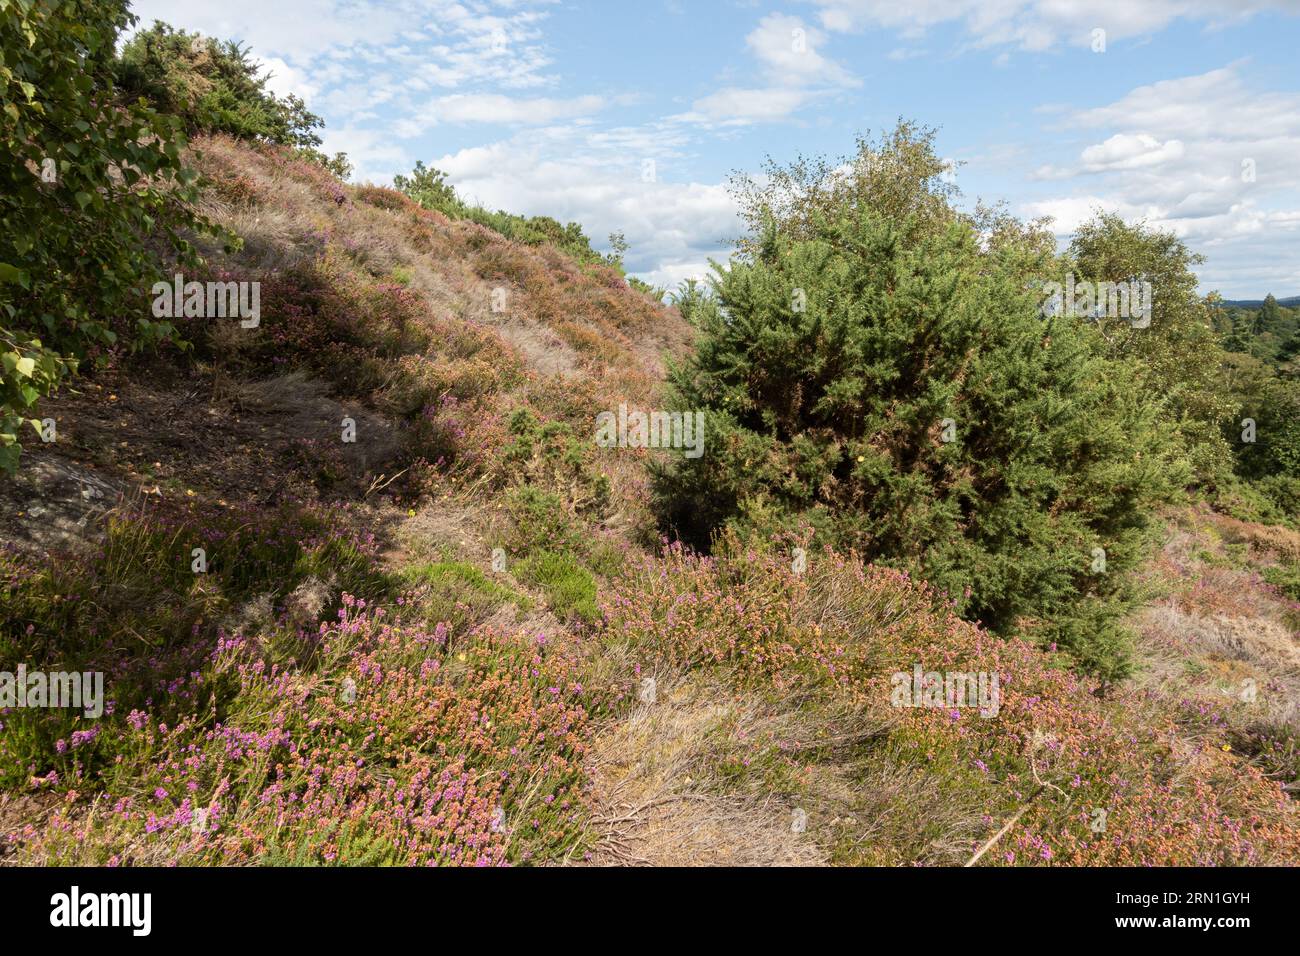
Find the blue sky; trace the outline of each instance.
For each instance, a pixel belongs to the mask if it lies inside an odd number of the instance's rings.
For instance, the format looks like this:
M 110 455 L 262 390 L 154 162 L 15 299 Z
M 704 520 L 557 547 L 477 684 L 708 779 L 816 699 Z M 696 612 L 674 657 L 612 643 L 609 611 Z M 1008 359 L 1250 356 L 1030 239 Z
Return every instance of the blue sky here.
M 725 182 L 731 170 L 756 171 L 767 154 L 783 162 L 800 153 L 844 155 L 859 133 L 888 131 L 900 115 L 938 128 L 939 151 L 959 164 L 954 176 L 966 202 L 1002 200 L 1021 217 L 1052 216 L 1063 239 L 1098 207 L 1171 229 L 1205 257 L 1201 285 L 1232 298 L 1300 294 L 1300 0 L 865 0 L 570 2 L 559 0 L 221 0 L 135 0 L 140 17 L 247 43 L 272 72 L 276 92 L 296 91 L 327 121 L 325 148 L 349 152 L 360 180 L 386 182 L 421 159 L 446 171 L 463 196 L 510 211 L 579 221 L 601 248 L 615 229 L 626 234 L 630 271 L 661 285 L 706 272 L 708 258 L 723 258 L 739 228 Z

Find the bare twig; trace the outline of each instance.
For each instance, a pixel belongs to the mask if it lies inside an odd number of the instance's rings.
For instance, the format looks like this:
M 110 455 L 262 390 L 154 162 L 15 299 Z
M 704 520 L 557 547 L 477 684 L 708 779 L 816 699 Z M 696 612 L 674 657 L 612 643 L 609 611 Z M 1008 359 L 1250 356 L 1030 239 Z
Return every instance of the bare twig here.
M 381 491 L 390 485 L 409 470 L 409 465 L 408 468 L 403 469 L 384 481 L 385 476 L 382 474 L 373 479 L 368 489 L 363 495 L 363 499 L 377 491 Z
M 976 852 L 963 866 L 970 867 L 975 865 L 981 857 L 1001 839 L 1030 807 L 1036 798 L 1042 793 L 1045 788 L 1041 786 L 1018 811 L 1009 819 L 999 831 L 982 846 Z

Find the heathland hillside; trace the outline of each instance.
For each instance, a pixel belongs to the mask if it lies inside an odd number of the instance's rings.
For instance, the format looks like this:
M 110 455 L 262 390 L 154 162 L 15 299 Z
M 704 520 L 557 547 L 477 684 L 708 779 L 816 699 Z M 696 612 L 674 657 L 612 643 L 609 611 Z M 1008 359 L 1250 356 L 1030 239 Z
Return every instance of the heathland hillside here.
M 1071 314 L 1040 316 L 1024 277 L 1058 264 L 1032 229 L 994 217 L 985 243 L 946 200 L 927 138 L 909 126 L 860 153 L 857 180 L 824 180 L 794 208 L 768 192 L 752 236 L 707 292 L 686 287 L 670 306 L 593 251 L 578 227 L 473 209 L 425 168 L 389 188 L 349 183 L 307 143 L 206 118 L 174 160 L 196 176 L 159 192 L 184 210 L 174 234 L 130 228 L 143 268 L 93 334 L 66 346 L 78 362 L 55 368 L 50 335 L 9 315 L 4 382 L 49 379 L 5 402 L 4 413 L 35 422 L 0 489 L 0 669 L 103 674 L 101 708 L 0 708 L 0 859 L 20 864 L 1293 864 L 1300 862 L 1296 738 L 1300 692 L 1300 538 L 1282 445 L 1238 450 L 1219 426 L 1256 395 L 1291 387 L 1271 370 L 1228 359 L 1246 397 L 1215 393 L 1219 365 L 1168 360 L 1214 334 L 1190 296 L 1156 310 L 1154 347 L 1139 324 L 1101 336 Z M 601 426 L 660 409 L 703 417 L 704 454 L 600 439 Z M 2 247 L 18 307 L 51 302 L 34 262 L 108 262 L 69 233 L 67 246 Z M 134 184 L 107 176 L 68 199 L 59 178 L 7 202 L 5 216 L 56 207 L 74 224 Z M 1077 240 L 1069 262 L 1085 271 L 1153 249 L 1144 235 L 1105 220 Z M 1155 258 L 1147 272 L 1176 285 L 1184 263 Z M 15 146 L 14 181 L 42 166 Z M 118 80 L 148 84 L 147 58 Z M 124 328 L 158 332 L 133 350 Z

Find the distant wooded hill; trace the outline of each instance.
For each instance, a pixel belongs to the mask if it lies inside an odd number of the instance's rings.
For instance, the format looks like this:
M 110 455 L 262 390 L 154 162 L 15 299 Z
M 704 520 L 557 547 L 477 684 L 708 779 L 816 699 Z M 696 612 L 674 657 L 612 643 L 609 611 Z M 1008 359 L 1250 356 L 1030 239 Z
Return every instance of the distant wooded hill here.
M 1264 305 L 1265 299 L 1255 300 L 1225 300 L 1221 303 L 1226 307 L 1230 307 L 1254 309 L 1259 309 Z M 1286 307 L 1293 307 L 1300 306 L 1300 295 L 1276 300 L 1277 304 Z

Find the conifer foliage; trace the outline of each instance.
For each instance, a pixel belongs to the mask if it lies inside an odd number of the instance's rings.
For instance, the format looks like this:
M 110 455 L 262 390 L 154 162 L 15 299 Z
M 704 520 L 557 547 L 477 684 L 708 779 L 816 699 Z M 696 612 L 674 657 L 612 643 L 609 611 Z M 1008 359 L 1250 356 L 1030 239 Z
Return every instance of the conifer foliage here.
M 707 410 L 706 454 L 658 473 L 658 502 L 669 527 L 700 547 L 725 524 L 771 535 L 807 523 L 824 542 L 922 574 L 970 616 L 998 628 L 1039 623 L 1043 638 L 1068 646 L 1089 669 L 1111 678 L 1126 671 L 1125 639 L 1116 622 L 1131 601 L 1126 574 L 1144 553 L 1149 522 L 1186 478 L 1162 423 L 1161 398 L 1139 387 L 1134 364 L 1107 358 L 1097 332 L 1075 316 L 1044 316 L 1036 286 L 1058 266 L 1042 232 L 987 209 L 974 218 L 954 211 L 928 131 L 902 125 L 891 139 L 863 145 L 856 159 L 803 178 L 798 221 L 782 217 L 779 191 L 805 174 L 771 177 L 747 194 L 748 210 L 761 230 L 728 266 L 715 266 L 714 293 L 695 314 L 700 336 L 695 357 L 673 371 L 672 381 L 684 408 Z M 869 179 L 884 168 L 891 184 L 910 182 L 914 195 L 872 190 Z

